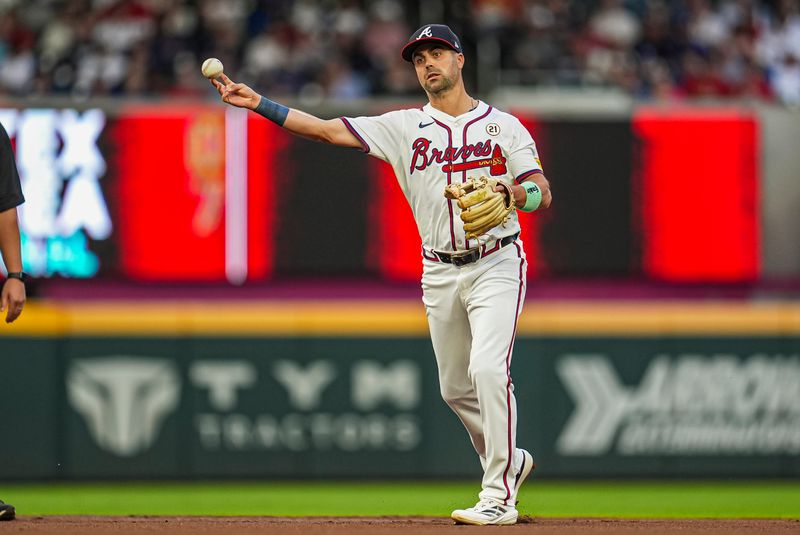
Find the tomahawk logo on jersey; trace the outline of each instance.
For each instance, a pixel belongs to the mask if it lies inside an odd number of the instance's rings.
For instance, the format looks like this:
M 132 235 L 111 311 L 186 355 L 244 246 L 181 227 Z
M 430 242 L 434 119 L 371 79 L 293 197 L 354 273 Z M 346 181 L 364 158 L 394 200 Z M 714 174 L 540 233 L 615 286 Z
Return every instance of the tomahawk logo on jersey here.
M 467 249 L 476 245 L 475 240 L 466 240 L 460 223 L 458 206 L 443 198 L 442 192 L 447 184 L 465 181 L 469 178 L 484 175 L 512 184 L 542 170 L 535 144 L 530 134 L 515 117 L 479 101 L 475 109 L 455 118 L 428 105 L 420 109 L 399 110 L 375 117 L 342 118 L 345 124 L 361 142 L 364 151 L 387 162 L 393 166 L 397 179 L 413 211 L 424 247 L 442 251 L 453 251 Z M 520 228 L 515 212 L 504 226 L 497 227 L 479 239 L 483 243 L 519 233 Z M 451 205 L 443 210 L 443 202 Z

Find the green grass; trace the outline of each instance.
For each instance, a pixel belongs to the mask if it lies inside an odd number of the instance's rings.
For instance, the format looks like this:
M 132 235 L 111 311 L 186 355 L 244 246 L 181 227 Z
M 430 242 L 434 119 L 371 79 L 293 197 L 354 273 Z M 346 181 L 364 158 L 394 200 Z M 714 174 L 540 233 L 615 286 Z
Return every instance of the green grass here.
M 19 515 L 191 515 L 350 516 L 407 515 L 447 516 L 453 508 L 469 506 L 476 500 L 476 484 L 447 482 L 339 483 L 231 483 L 201 482 L 197 483 L 73 484 L 13 484 L 0 486 L 0 497 L 16 506 Z M 520 514 L 548 517 L 711 518 L 800 518 L 800 482 L 574 482 L 532 481 L 522 488 Z

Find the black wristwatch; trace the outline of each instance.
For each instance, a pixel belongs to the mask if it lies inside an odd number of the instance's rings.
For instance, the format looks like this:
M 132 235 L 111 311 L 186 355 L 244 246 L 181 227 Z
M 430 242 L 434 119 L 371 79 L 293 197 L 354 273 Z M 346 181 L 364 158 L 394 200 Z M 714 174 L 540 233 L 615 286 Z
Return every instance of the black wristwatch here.
M 17 279 L 25 283 L 28 278 L 28 275 L 21 271 L 19 272 L 10 272 L 7 274 L 7 278 L 10 279 Z

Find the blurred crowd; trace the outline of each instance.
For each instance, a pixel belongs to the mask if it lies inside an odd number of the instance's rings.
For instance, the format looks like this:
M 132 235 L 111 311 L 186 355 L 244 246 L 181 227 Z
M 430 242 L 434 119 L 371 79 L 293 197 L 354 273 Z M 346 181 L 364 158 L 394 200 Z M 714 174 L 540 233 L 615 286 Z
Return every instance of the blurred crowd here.
M 80 99 L 98 95 L 151 96 L 208 96 L 211 86 L 197 73 L 204 57 L 219 57 L 233 77 L 272 95 L 316 99 L 354 99 L 375 95 L 408 95 L 420 92 L 412 69 L 399 59 L 399 50 L 422 19 L 433 14 L 450 24 L 462 37 L 467 55 L 467 83 L 481 75 L 495 83 L 541 86 L 617 87 L 639 98 L 670 99 L 733 97 L 800 104 L 800 0 L 166 0 L 0 0 L 0 96 L 65 95 Z M 471 59 L 480 55 L 480 68 Z

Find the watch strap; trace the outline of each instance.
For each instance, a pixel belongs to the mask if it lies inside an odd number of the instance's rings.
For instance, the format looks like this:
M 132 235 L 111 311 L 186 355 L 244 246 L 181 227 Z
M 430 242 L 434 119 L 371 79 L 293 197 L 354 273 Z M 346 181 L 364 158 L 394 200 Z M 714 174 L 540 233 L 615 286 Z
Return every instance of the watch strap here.
M 25 282 L 28 278 L 27 274 L 21 271 L 17 272 L 10 272 L 7 274 L 7 278 L 10 279 L 17 279 L 23 282 Z

